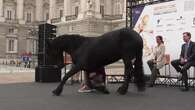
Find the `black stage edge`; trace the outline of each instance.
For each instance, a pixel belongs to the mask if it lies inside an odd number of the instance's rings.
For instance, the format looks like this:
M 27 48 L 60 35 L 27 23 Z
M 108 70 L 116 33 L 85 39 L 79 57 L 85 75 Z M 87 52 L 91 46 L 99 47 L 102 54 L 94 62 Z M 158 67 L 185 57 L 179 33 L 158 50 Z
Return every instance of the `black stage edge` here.
M 40 66 L 36 67 L 35 74 L 35 81 L 38 82 L 60 82 L 61 80 L 61 71 L 57 66 L 53 65 L 43 65 L 45 66 Z

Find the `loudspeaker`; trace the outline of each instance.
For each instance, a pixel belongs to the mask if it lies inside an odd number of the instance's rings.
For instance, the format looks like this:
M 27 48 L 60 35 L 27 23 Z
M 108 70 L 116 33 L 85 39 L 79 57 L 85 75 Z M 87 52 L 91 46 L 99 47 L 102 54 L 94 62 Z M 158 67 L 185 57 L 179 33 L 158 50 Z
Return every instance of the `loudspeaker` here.
M 53 65 L 44 65 L 36 67 L 35 72 L 35 81 L 38 82 L 60 82 L 61 80 L 61 68 L 60 70 L 57 66 Z
M 40 76 L 39 67 L 36 67 L 35 70 L 35 82 L 40 82 Z
M 55 38 L 56 37 L 55 33 L 56 35 L 56 28 L 58 28 L 54 25 L 49 24 L 45 23 L 47 24 L 40 24 L 39 26 L 39 30 L 38 35 L 39 35 L 38 39 L 39 37 L 38 44 L 38 66 L 43 65 L 50 65 L 48 61 L 48 59 L 47 54 L 49 49 L 48 46 L 48 40 L 51 39 Z

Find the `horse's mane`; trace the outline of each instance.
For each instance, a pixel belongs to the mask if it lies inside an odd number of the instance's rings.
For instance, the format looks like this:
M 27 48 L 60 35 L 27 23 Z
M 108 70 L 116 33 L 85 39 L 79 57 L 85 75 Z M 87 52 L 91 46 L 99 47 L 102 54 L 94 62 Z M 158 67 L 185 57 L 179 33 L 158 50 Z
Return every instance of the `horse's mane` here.
M 63 34 L 65 35 L 61 35 L 52 40 L 51 44 L 54 49 L 67 50 L 67 52 L 71 52 L 71 51 L 76 49 L 81 45 L 88 39 L 87 37 L 75 34 L 70 34 L 72 35 Z
M 61 35 L 57 37 L 54 39 L 53 38 L 53 42 L 52 40 L 54 46 L 54 44 L 57 45 L 55 44 L 59 45 L 59 42 L 63 41 L 63 42 L 67 43 L 80 42 L 81 42 L 85 39 L 84 36 L 74 34 L 70 35 L 63 34 L 65 35 Z
M 64 40 L 62 39 L 71 40 L 79 40 L 79 41 L 84 39 L 85 37 L 86 36 L 82 36 L 77 34 L 63 34 L 65 35 L 61 35 L 55 38 L 54 40 Z

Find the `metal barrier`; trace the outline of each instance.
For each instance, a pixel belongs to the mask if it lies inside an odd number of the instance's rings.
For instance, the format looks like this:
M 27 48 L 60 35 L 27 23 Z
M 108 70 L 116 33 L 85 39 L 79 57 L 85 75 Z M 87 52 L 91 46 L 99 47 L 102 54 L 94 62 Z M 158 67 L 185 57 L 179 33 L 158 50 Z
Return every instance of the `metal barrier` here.
M 158 76 L 156 82 L 155 80 L 155 84 L 159 85 L 174 86 L 183 86 L 183 85 L 182 81 L 180 81 L 178 76 L 172 76 L 171 73 L 168 75 L 162 75 Z M 195 67 L 192 67 L 193 68 L 193 72 L 190 72 L 191 67 L 188 71 L 187 70 L 188 74 L 188 82 L 190 87 L 195 87 Z M 179 72 L 178 74 L 180 74 Z
M 106 82 L 109 83 L 122 83 L 124 80 L 124 66 L 120 63 L 113 63 L 115 64 L 108 65 L 106 68 Z

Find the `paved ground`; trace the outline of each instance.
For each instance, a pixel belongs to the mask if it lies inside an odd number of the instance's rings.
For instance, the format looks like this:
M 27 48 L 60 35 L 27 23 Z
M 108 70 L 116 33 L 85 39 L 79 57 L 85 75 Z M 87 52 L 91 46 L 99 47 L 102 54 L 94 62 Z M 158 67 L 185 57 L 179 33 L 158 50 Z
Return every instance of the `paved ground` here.
M 61 96 L 57 97 L 58 96 L 52 96 L 51 92 L 57 85 L 57 83 L 38 83 L 31 82 L 27 83 L 4 84 L 0 84 L 0 110 L 194 110 L 195 106 L 194 102 L 195 100 L 195 90 L 193 89 L 186 93 L 182 92 L 177 88 L 166 87 L 162 87 L 148 88 L 145 93 L 138 93 L 132 84 L 127 95 L 121 96 L 115 92 L 119 85 L 117 84 L 109 84 L 108 87 L 111 93 L 110 95 L 104 95 L 96 92 L 94 93 L 82 94 L 77 92 L 79 85 L 75 85 L 71 86 L 69 85 L 65 86 L 64 90 Z
M 108 87 L 111 93 L 110 95 L 104 95 L 97 92 L 85 94 L 77 93 L 79 86 L 78 84 L 70 85 L 66 85 L 63 92 L 61 96 L 57 97 L 58 96 L 52 96 L 51 91 L 56 87 L 58 83 L 34 83 L 34 72 L 10 72 L 8 73 L 0 73 L 0 110 L 194 110 L 195 106 L 195 89 L 193 88 L 188 92 L 180 92 L 179 88 L 167 87 L 158 86 L 153 88 L 147 88 L 146 92 L 142 93 L 137 93 L 136 88 L 132 85 L 130 86 L 129 91 L 126 95 L 122 96 L 116 93 L 117 88 L 121 85 L 117 84 L 108 84 Z

